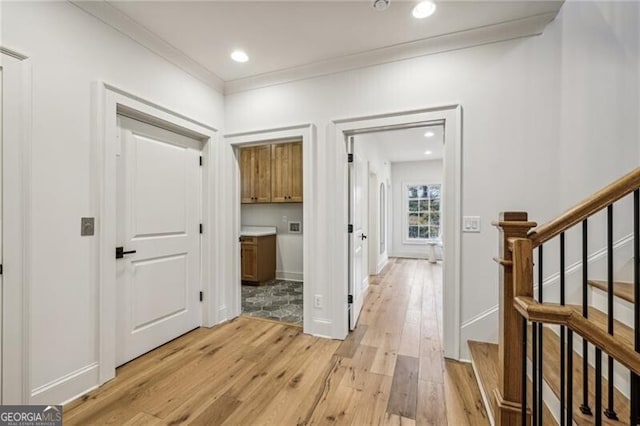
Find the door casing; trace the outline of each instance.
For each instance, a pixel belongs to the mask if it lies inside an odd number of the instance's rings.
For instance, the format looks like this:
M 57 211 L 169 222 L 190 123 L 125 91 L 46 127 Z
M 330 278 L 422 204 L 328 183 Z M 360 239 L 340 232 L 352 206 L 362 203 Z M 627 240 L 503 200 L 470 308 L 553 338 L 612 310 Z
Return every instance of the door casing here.
M 30 253 L 31 179 L 31 61 L 27 57 L 4 46 L 0 46 L 0 66 L 3 70 L 3 95 L 2 100 L 3 119 L 2 132 L 3 150 L 1 170 L 3 186 L 2 191 L 2 262 L 3 266 L 2 287 L 2 299 L 0 305 L 0 356 L 2 369 L 0 373 L 0 403 L 4 405 L 24 404 L 30 402 L 30 366 L 29 335 Z
M 311 246 L 316 231 L 312 220 L 315 210 L 315 199 L 313 191 L 315 184 L 313 154 L 315 150 L 316 128 L 315 124 L 303 124 L 292 126 L 238 133 L 232 133 L 224 135 L 225 141 L 238 160 L 240 147 L 275 142 L 302 140 L 303 168 L 303 272 L 304 276 L 303 309 L 303 332 L 326 337 L 331 336 L 325 320 L 314 318 L 313 301 L 313 289 L 315 285 L 316 262 L 312 261 Z M 233 181 L 230 186 L 233 200 L 230 213 L 233 221 L 232 231 L 234 234 L 232 240 L 233 274 L 234 278 L 229 284 L 226 289 L 230 297 L 231 308 L 229 312 L 229 318 L 233 318 L 241 314 L 241 283 L 240 246 L 239 239 L 241 228 L 240 171 L 239 163 L 234 161 Z
M 115 377 L 116 307 L 116 266 L 114 252 L 116 244 L 116 144 L 119 134 L 117 116 L 122 115 L 167 129 L 202 141 L 203 168 L 202 173 L 202 221 L 203 225 L 201 274 L 204 296 L 202 307 L 202 326 L 209 327 L 220 322 L 220 288 L 213 284 L 218 281 L 213 276 L 213 271 L 219 269 L 213 255 L 217 249 L 214 235 L 221 230 L 216 225 L 213 213 L 216 209 L 214 165 L 218 155 L 214 151 L 218 131 L 214 128 L 103 82 L 96 82 L 93 88 L 93 97 L 96 119 L 93 145 L 95 157 L 93 171 L 98 190 L 92 201 L 94 210 L 100 218 L 97 228 L 96 257 L 98 280 L 99 329 L 98 348 L 98 386 Z
M 336 210 L 342 213 L 336 220 L 333 237 L 336 254 L 342 261 L 334 266 L 332 284 L 333 304 L 336 308 L 333 313 L 332 328 L 332 338 L 344 339 L 348 332 L 348 310 L 347 303 L 349 272 L 349 235 L 346 231 L 348 223 L 348 167 L 346 146 L 349 137 L 359 134 L 417 127 L 435 124 L 443 124 L 445 145 L 444 166 L 443 195 L 444 214 L 443 241 L 446 254 L 444 267 L 443 314 L 443 343 L 445 358 L 460 359 L 460 302 L 461 253 L 462 175 L 462 108 L 459 103 L 416 110 L 336 120 L 332 121 L 333 135 L 332 146 L 337 166 L 336 192 L 335 196 Z

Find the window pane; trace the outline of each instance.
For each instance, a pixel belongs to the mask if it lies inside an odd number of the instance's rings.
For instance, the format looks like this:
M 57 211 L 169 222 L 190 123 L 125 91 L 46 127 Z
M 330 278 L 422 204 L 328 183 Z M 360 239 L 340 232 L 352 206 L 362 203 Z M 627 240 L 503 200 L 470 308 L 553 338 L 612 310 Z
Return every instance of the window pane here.
M 434 199 L 440 199 L 440 194 L 441 196 L 440 189 L 440 185 L 434 185 L 429 187 L 429 198 Z
M 414 186 L 410 186 L 407 188 L 408 192 L 408 198 L 417 198 L 418 194 L 418 187 Z
M 427 226 L 420 226 L 419 233 L 420 238 L 424 238 L 425 239 L 429 238 L 429 227 Z
M 436 212 L 432 212 L 431 214 L 430 212 L 430 219 L 429 217 L 430 223 L 430 225 L 434 225 L 439 226 L 440 224 L 440 214 Z
M 428 211 L 429 209 L 429 201 L 427 200 L 421 200 L 419 201 L 420 205 L 420 211 Z
M 440 234 L 439 235 L 440 229 L 440 228 L 436 226 L 432 226 L 431 228 L 430 226 L 430 238 L 435 239 L 439 238 Z
M 419 215 L 419 219 L 420 225 L 428 225 L 429 223 L 429 214 L 427 213 L 420 213 Z
M 419 201 L 417 200 L 410 200 L 409 203 L 409 211 L 418 211 L 419 203 Z
M 418 189 L 418 197 L 421 198 L 426 198 L 428 195 L 428 187 L 426 186 L 419 186 Z
M 409 226 L 409 238 L 418 238 L 419 234 L 419 227 L 417 226 Z
M 420 218 L 419 214 L 415 214 L 411 213 L 413 214 L 409 214 L 409 225 L 419 225 L 420 223 Z
M 437 212 L 440 211 L 440 200 L 431 200 L 430 203 L 430 207 L 431 211 Z

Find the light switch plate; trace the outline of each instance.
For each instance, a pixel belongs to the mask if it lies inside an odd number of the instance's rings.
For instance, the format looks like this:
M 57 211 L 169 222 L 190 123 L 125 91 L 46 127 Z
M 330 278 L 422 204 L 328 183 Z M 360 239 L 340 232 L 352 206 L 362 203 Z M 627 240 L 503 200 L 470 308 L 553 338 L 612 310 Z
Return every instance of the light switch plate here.
M 93 236 L 95 232 L 95 219 L 92 217 L 84 217 L 82 218 L 81 219 L 81 236 Z
M 480 231 L 480 217 L 478 216 L 464 216 L 463 219 L 463 232 L 470 233 L 479 233 Z

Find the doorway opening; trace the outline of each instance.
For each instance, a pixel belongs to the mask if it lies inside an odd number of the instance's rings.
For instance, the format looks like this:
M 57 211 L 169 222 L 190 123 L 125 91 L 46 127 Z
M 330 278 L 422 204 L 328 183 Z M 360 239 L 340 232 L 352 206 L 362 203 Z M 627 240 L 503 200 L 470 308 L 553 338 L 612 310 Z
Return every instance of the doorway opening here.
M 428 259 L 431 264 L 440 263 L 440 267 L 435 269 L 436 274 L 442 274 L 443 251 L 442 232 L 442 217 L 446 207 L 442 201 L 444 149 L 444 127 L 441 122 L 422 126 L 360 133 L 348 137 L 346 147 L 349 157 L 349 216 L 350 230 L 349 255 L 349 329 L 355 328 L 370 284 L 380 284 L 379 276 L 389 261 L 398 258 Z
M 343 243 L 336 245 L 337 256 L 344 260 L 335 266 L 334 305 L 341 307 L 334 312 L 333 337 L 343 338 L 349 333 L 349 305 L 357 306 L 363 302 L 357 301 L 353 294 L 349 297 L 353 269 L 350 252 L 357 242 L 353 233 L 349 233 L 350 228 L 350 181 L 349 176 L 353 169 L 348 149 L 352 144 L 352 138 L 364 134 L 372 134 L 381 132 L 441 125 L 444 134 L 443 177 L 441 192 L 441 202 L 444 208 L 441 212 L 441 225 L 442 255 L 446 260 L 442 266 L 443 271 L 442 278 L 442 344 L 445 357 L 453 359 L 460 359 L 460 287 L 462 256 L 461 244 L 462 200 L 462 107 L 456 103 L 437 107 L 338 120 L 333 121 L 335 134 L 334 145 L 336 162 L 340 165 L 341 172 L 338 176 L 336 189 L 339 214 L 335 223 L 336 227 L 335 238 Z M 386 247 L 388 253 L 391 246 L 390 210 L 386 210 Z M 391 186 L 385 188 L 386 203 L 388 207 L 393 196 Z M 363 287 L 359 297 L 366 295 L 367 287 Z M 430 224 L 426 224 L 424 232 L 430 233 Z M 352 319 L 352 324 L 357 326 L 357 322 Z M 419 236 L 421 223 L 417 230 Z M 421 158 L 425 156 L 424 149 Z
M 241 314 L 250 317 L 282 322 L 302 327 L 304 322 L 304 269 L 303 254 L 304 250 L 303 229 L 304 204 L 303 183 L 303 142 L 301 138 L 256 142 L 237 148 L 237 157 L 240 175 L 240 276 Z

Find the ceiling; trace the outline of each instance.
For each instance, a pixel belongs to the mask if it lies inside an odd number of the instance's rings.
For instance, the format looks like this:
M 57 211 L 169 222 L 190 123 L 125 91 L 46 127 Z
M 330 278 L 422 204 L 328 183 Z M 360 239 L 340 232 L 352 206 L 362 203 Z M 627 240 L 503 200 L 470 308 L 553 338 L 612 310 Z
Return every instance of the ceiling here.
M 388 161 L 392 163 L 396 162 L 400 162 L 443 159 L 444 150 L 444 129 L 443 125 L 434 125 L 436 126 L 423 127 L 408 129 L 394 130 L 365 134 L 356 136 L 355 141 L 356 144 L 362 143 L 361 148 L 368 147 L 374 147 Z M 425 133 L 429 131 L 435 134 L 431 137 L 425 137 Z M 425 154 L 425 151 L 430 151 L 430 154 Z
M 437 1 L 438 9 L 432 17 L 420 20 L 413 18 L 410 13 L 417 1 L 391 0 L 390 8 L 381 12 L 373 9 L 370 0 L 341 1 L 337 0 L 249 1 L 73 1 L 76 5 L 136 39 L 189 71 L 196 68 L 198 77 L 206 76 L 223 84 L 277 75 L 279 80 L 302 78 L 311 74 L 335 72 L 339 70 L 386 62 L 407 56 L 414 56 L 438 50 L 438 43 L 443 50 L 492 41 L 539 33 L 556 15 L 563 1 Z M 233 49 L 244 49 L 250 57 L 250 61 L 243 64 L 234 62 L 228 57 Z M 452 47 L 450 38 L 468 32 L 467 40 L 460 40 Z M 284 77 L 283 71 L 298 70 Z M 418 43 L 428 41 L 428 46 Z

